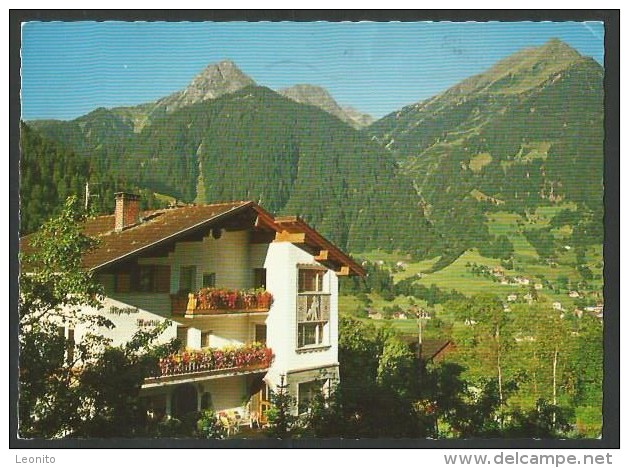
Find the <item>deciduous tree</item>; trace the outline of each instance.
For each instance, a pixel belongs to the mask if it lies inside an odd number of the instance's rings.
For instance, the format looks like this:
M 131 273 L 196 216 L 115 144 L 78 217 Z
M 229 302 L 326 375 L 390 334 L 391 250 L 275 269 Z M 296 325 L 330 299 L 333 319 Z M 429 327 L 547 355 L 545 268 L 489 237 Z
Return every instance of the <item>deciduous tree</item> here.
M 115 348 L 101 335 L 102 328 L 113 328 L 113 323 L 97 312 L 102 298 L 102 288 L 81 264 L 82 256 L 96 245 L 96 241 L 84 235 L 81 229 L 85 214 L 81 211 L 76 198 L 68 198 L 58 217 L 47 222 L 41 230 L 24 241 L 25 251 L 21 253 L 19 311 L 19 436 L 26 438 L 55 438 L 72 436 L 97 437 L 138 435 L 146 428 L 138 392 L 143 380 L 157 362 L 157 357 L 171 351 L 172 345 L 152 347 L 153 340 L 164 330 L 167 322 L 149 332 L 138 332 L 126 345 Z M 78 326 L 84 331 L 78 341 L 62 330 Z

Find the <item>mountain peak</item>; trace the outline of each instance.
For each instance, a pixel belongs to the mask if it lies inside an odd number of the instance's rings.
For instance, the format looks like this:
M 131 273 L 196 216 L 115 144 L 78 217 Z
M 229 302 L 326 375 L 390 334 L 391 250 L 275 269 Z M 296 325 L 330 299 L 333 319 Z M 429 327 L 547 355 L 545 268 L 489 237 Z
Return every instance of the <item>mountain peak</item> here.
M 577 59 L 583 56 L 575 49 L 566 43 L 557 38 L 552 38 L 542 46 L 538 48 L 538 52 L 551 56 L 559 56 L 564 58 Z
M 188 87 L 183 91 L 184 95 L 188 97 L 195 102 L 216 98 L 224 94 L 235 92 L 244 87 L 256 84 L 255 81 L 241 71 L 234 62 L 228 60 L 224 60 L 215 64 L 208 65 L 200 74 L 196 76 Z
M 224 83 L 228 84 L 246 82 L 249 84 L 256 84 L 253 80 L 242 72 L 233 61 L 228 60 L 224 60 L 217 63 L 208 65 L 202 72 L 195 77 L 189 87 L 215 87 Z
M 257 85 L 255 81 L 241 71 L 233 61 L 227 60 L 222 60 L 220 62 L 208 65 L 204 70 L 195 77 L 187 88 L 168 97 L 162 100 L 161 104 L 165 106 L 167 112 L 172 112 L 180 108 L 210 99 L 215 99 L 223 95 L 235 92 L 245 87 Z
M 308 84 L 297 84 L 287 88 L 281 89 L 277 92 L 298 102 L 308 104 L 315 105 L 322 108 L 327 107 L 330 109 L 324 109 L 331 113 L 333 108 L 341 109 L 329 92 L 324 88 L 319 86 Z
M 527 48 L 501 60 L 487 71 L 478 75 L 468 78 L 450 90 L 445 92 L 460 95 L 476 92 L 481 92 L 493 94 L 518 94 L 540 86 L 548 80 L 552 80 L 584 58 L 578 51 L 557 38 L 553 38 L 541 46 Z

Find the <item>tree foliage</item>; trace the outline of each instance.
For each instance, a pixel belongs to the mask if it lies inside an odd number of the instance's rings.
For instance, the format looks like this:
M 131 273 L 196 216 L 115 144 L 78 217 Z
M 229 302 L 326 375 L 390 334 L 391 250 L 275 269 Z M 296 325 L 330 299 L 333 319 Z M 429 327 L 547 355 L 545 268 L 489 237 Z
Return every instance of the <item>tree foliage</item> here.
M 282 439 L 291 437 L 292 433 L 296 429 L 297 419 L 293 411 L 295 404 L 295 399 L 290 393 L 288 389 L 289 386 L 282 374 L 280 382 L 276 387 L 275 391 L 271 391 L 270 397 L 271 407 L 267 412 L 267 416 L 269 420 L 269 425 L 267 432 L 269 437 Z
M 90 158 L 83 157 L 72 149 L 72 145 L 43 136 L 37 130 L 22 122 L 20 129 L 21 158 L 20 163 L 20 229 L 22 234 L 31 233 L 41 227 L 44 222 L 52 216 L 60 213 L 67 197 L 74 196 L 84 200 L 86 183 L 90 183 L 90 195 L 89 204 L 91 212 L 110 214 L 114 208 L 114 193 L 120 191 L 132 191 L 141 195 L 143 209 L 150 209 L 163 206 L 157 199 L 153 191 L 143 188 L 141 180 L 128 180 L 126 174 L 114 175 L 100 163 L 98 157 Z
M 579 421 L 581 434 L 596 435 L 600 429 L 602 405 L 603 353 L 602 325 L 600 320 L 585 314 L 581 317 L 554 309 L 545 297 L 533 298 L 530 303 L 509 303 L 509 309 L 504 311 L 504 320 L 500 329 L 500 344 L 496 339 L 497 321 L 479 313 L 476 305 L 487 302 L 476 295 L 467 300 L 447 303 L 445 307 L 454 313 L 461 326 L 455 326 L 456 353 L 450 358 L 467 368 L 463 374 L 464 379 L 476 382 L 480 379 L 489 377 L 498 378 L 497 359 L 499 355 L 503 387 L 510 381 L 517 381 L 518 391 L 504 399 L 514 419 L 524 423 L 533 420 L 542 425 L 546 412 L 554 413 L 553 433 L 565 436 L 569 433 L 562 421 L 568 420 L 572 426 L 580 414 L 587 414 L 588 422 Z M 506 434 L 514 428 L 505 426 L 501 429 Z M 494 318 L 500 318 L 497 303 Z M 540 433 L 549 433 L 539 427 Z M 592 417 L 596 412 L 599 417 Z
M 202 437 L 209 439 L 223 439 L 227 437 L 227 430 L 223 424 L 218 419 L 216 413 L 212 410 L 204 410 L 202 413 L 197 423 L 197 430 Z
M 113 328 L 113 323 L 98 313 L 102 296 L 102 288 L 81 265 L 81 256 L 95 245 L 95 241 L 81 233 L 81 223 L 84 216 L 79 209 L 76 198 L 69 198 L 59 216 L 48 221 L 39 232 L 29 237 L 23 245 L 27 251 L 21 253 L 21 263 L 19 307 L 19 436 L 26 438 L 92 437 L 133 436 L 144 434 L 147 428 L 146 413 L 138 394 L 144 379 L 157 364 L 158 357 L 172 351 L 171 346 L 152 346 L 153 340 L 161 334 L 166 324 L 147 332 L 139 331 L 125 346 L 115 347 L 99 332 L 104 328 Z M 82 330 L 81 338 L 76 341 L 65 329 Z
M 266 88 L 252 86 L 216 99 L 198 103 L 154 118 L 136 134 L 115 112 L 101 109 L 70 122 L 33 122 L 41 135 L 64 145 L 91 162 L 94 172 L 110 175 L 113 179 L 167 194 L 186 202 L 212 203 L 246 199 L 255 201 L 274 213 L 298 214 L 339 246 L 357 252 L 379 247 L 401 249 L 421 258 L 434 244 L 434 234 L 420 207 L 410 180 L 401 175 L 391 154 L 364 134 L 318 108 L 297 103 Z
M 565 437 L 572 429 L 573 411 L 563 406 L 540 399 L 535 407 L 527 410 L 509 404 L 527 380 L 522 372 L 504 378 L 502 383 L 497 376 L 471 379 L 466 373 L 467 368 L 454 362 L 421 365 L 391 329 L 378 330 L 355 319 L 343 319 L 341 323 L 339 353 L 341 380 L 333 387 L 329 396 L 321 394 L 311 401 L 306 421 L 307 434 L 317 437 L 386 437 L 390 438 L 409 437 L 454 438 Z M 491 301 L 485 297 L 478 305 L 487 306 Z

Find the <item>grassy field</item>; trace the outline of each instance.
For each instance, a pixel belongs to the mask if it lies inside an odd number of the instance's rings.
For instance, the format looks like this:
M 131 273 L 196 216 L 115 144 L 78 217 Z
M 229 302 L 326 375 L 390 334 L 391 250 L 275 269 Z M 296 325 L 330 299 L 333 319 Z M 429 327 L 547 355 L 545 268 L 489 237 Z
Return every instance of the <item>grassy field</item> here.
M 159 193 L 155 193 L 155 198 L 161 202 L 168 204 L 172 204 L 176 202 L 176 198 L 175 198 L 171 196 Z
M 450 323 L 453 319 L 452 314 L 447 313 L 439 303 L 431 308 L 429 308 L 426 302 L 418 299 L 402 296 L 398 296 L 392 301 L 387 301 L 377 294 L 369 294 L 368 297 L 372 301 L 370 307 L 375 310 L 381 310 L 385 307 L 390 307 L 396 305 L 400 306 L 404 310 L 409 310 L 411 299 L 416 305 L 426 309 L 431 309 L 437 317 Z M 361 320 L 371 323 L 379 327 L 384 326 L 390 326 L 405 334 L 414 333 L 418 333 L 418 327 L 416 319 L 372 319 L 366 318 Z M 359 308 L 363 309 L 366 306 L 356 296 L 350 295 L 341 295 L 339 298 L 339 311 L 342 316 L 353 316 L 355 311 Z M 427 330 L 428 336 L 434 334 Z M 431 328 L 427 324 L 427 329 Z
M 527 219 L 518 214 L 507 212 L 496 212 L 488 215 L 488 229 L 493 236 L 506 235 L 514 246 L 514 269 L 505 271 L 508 277 L 525 277 L 531 279 L 531 284 L 540 283 L 542 278 L 555 284 L 559 277 L 566 277 L 573 283 L 582 279 L 576 268 L 575 250 L 562 248 L 570 231 L 565 228 L 552 231 L 559 246 L 556 263 L 551 265 L 541 260 L 535 249 L 523 235 L 523 230 L 540 229 L 548 226 L 552 218 L 561 210 L 575 207 L 570 204 L 561 204 L 555 206 L 541 207 Z M 425 273 L 440 259 L 437 257 L 417 262 L 410 261 L 407 255 L 381 251 L 374 251 L 361 254 L 356 257 L 392 267 L 403 262 L 404 269 L 393 274 L 394 281 L 398 282 L 406 278 L 415 277 L 418 283 L 428 287 L 434 285 L 446 291 L 455 290 L 469 296 L 489 291 L 505 298 L 511 293 L 522 294 L 527 292 L 529 287 L 512 284 L 504 285 L 489 278 L 473 274 L 466 265 L 471 264 L 483 265 L 491 269 L 501 266 L 501 260 L 483 257 L 475 248 L 467 251 L 451 264 L 441 270 L 431 273 Z M 586 256 L 587 264 L 596 276 L 602 274 L 602 246 L 588 248 Z M 570 308 L 574 306 L 574 300 L 565 293 L 558 294 L 545 287 L 537 292 L 552 301 L 559 301 L 566 307 Z M 378 310 L 385 306 L 398 305 L 403 308 L 407 307 L 409 299 L 399 297 L 391 302 L 385 301 L 378 297 L 372 297 L 372 307 Z M 602 278 L 590 281 L 593 289 L 602 289 Z M 355 310 L 360 304 L 348 304 L 349 310 Z

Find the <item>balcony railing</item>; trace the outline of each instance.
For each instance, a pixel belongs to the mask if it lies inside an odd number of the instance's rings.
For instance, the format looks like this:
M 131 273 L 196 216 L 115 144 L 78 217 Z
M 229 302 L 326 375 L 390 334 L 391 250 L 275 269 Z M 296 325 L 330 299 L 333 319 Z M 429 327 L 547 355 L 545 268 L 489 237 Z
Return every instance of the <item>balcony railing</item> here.
M 211 349 L 195 351 L 189 350 L 177 353 L 160 359 L 158 367 L 147 380 L 149 381 L 167 377 L 192 375 L 201 373 L 216 374 L 245 372 L 268 368 L 271 364 L 274 358 L 272 350 L 260 344 L 255 344 L 221 349 Z
M 240 290 L 236 289 L 208 288 L 204 288 L 195 293 L 191 293 L 186 296 L 176 295 L 171 296 L 172 313 L 175 315 L 211 315 L 254 312 L 268 312 L 273 302 L 273 297 L 268 291 L 261 289 Z

